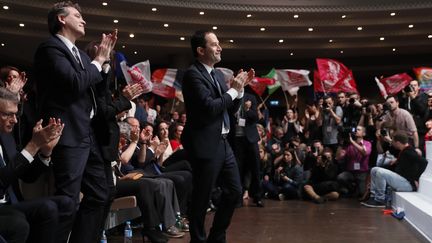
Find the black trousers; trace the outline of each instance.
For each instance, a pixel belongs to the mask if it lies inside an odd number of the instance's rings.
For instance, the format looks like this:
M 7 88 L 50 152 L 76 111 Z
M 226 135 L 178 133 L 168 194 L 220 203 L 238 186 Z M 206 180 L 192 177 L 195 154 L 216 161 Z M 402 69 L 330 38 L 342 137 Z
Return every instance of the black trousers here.
M 251 195 L 255 201 L 261 200 L 262 193 L 262 189 L 259 176 L 260 176 L 259 154 L 258 143 L 250 143 L 245 136 L 241 137 L 235 137 L 234 142 L 233 148 L 236 159 L 239 169 L 243 190 L 250 190 Z M 245 174 L 249 171 L 251 174 L 250 188 L 247 187 L 249 186 L 245 181 Z
M 229 225 L 236 206 L 239 202 L 241 197 L 241 187 L 239 173 L 235 157 L 229 144 L 226 139 L 221 138 L 218 148 L 215 148 L 216 152 L 216 157 L 209 159 L 203 159 L 195 158 L 191 154 L 191 163 L 193 171 L 193 189 L 191 206 L 189 212 L 190 229 L 191 243 L 221 243 L 226 242 L 226 230 Z M 212 190 L 217 184 L 222 189 L 221 202 L 214 216 L 213 223 L 207 239 L 204 225 L 206 213 Z
M 12 205 L 6 205 L 0 206 L 0 234 L 9 242 L 20 242 L 51 243 L 56 242 L 59 223 L 63 221 L 72 215 L 74 211 L 72 200 L 68 197 L 64 196 L 53 196 L 51 197 L 43 198 L 27 201 L 20 202 Z
M 92 135 L 82 141 L 81 146 L 71 147 L 57 145 L 53 152 L 52 157 L 56 187 L 56 195 L 66 195 L 72 199 L 77 210 L 76 215 L 61 223 L 59 231 L 60 235 L 56 242 L 66 242 L 69 233 L 72 229 L 69 242 L 74 243 L 83 243 L 87 242 L 92 243 L 96 242 L 99 237 L 102 226 L 104 214 L 104 210 L 109 200 L 109 189 L 106 178 L 105 163 L 102 157 L 98 145 Z M 79 203 L 79 192 L 83 193 L 83 199 Z

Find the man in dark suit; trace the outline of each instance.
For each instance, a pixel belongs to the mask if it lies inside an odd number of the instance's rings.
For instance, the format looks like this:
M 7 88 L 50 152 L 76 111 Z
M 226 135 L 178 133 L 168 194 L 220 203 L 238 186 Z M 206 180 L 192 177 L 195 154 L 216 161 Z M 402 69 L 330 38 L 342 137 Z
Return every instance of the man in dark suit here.
M 16 143 L 12 135 L 13 126 L 17 123 L 18 103 L 18 99 L 16 94 L 12 93 L 4 88 L 0 88 L 0 219 L 0 235 L 10 242 L 55 242 L 56 227 L 60 219 L 70 216 L 73 210 L 73 204 L 69 197 L 63 196 L 57 196 L 27 201 L 22 201 L 22 197 L 18 185 L 18 179 L 22 179 L 26 182 L 31 182 L 37 179 L 41 173 L 47 169 L 50 162 L 50 155 L 53 148 L 57 143 L 61 134 L 63 127 L 60 120 L 50 119 L 49 123 L 46 127 L 42 127 L 42 121 L 39 121 L 33 129 L 33 134 L 31 139 L 20 153 L 17 152 Z
M 245 178 L 245 173 L 249 171 L 251 175 L 250 185 L 251 193 L 254 203 L 259 207 L 264 207 L 261 197 L 262 192 L 259 179 L 260 173 L 258 142 L 260 138 L 258 133 L 257 126 L 258 117 L 257 108 L 257 102 L 255 96 L 248 93 L 244 93 L 244 97 L 242 99 L 242 104 L 235 115 L 234 119 L 231 119 L 231 127 L 235 128 L 233 132 L 230 135 L 230 139 L 239 169 L 241 181 L 243 184 L 243 191 L 248 191 L 249 186 Z
M 222 73 L 214 69 L 214 65 L 220 61 L 222 49 L 215 34 L 210 31 L 198 31 L 191 37 L 191 45 L 196 61 L 186 72 L 183 81 L 183 92 L 188 119 L 182 135 L 182 143 L 189 156 L 193 170 L 193 189 L 192 200 L 189 212 L 191 243 L 204 242 L 226 242 L 226 230 L 230 223 L 235 207 L 239 202 L 241 195 L 241 188 L 238 170 L 234 155 L 228 142 L 227 137 L 230 130 L 229 116 L 238 110 L 243 93 L 243 88 L 254 76 L 254 71 L 245 72 L 241 71 L 233 80 L 230 89 L 228 89 Z M 220 205 L 215 214 L 212 227 L 207 239 L 204 224 L 206 212 L 211 193 L 217 181 L 223 192 Z
M 103 34 L 101 42 L 98 46 L 95 58 L 92 62 L 87 54 L 77 48 L 74 42 L 85 34 L 85 22 L 82 17 L 79 6 L 68 1 L 54 4 L 48 15 L 48 23 L 51 36 L 47 41 L 41 44 L 36 51 L 34 63 L 38 96 L 38 109 L 42 118 L 51 117 L 59 117 L 65 124 L 65 129 L 57 147 L 53 150 L 54 171 L 56 190 L 56 195 L 65 195 L 73 199 L 78 210 L 76 217 L 70 217 L 70 221 L 63 224 L 60 230 L 64 233 L 59 242 L 65 242 L 71 229 L 70 242 L 96 242 L 98 237 L 104 210 L 108 197 L 108 189 L 101 152 L 93 133 L 91 126 L 91 120 L 97 113 L 96 94 L 94 86 L 103 80 L 101 73 L 101 67 L 109 58 L 117 37 L 117 32 L 107 35 Z M 84 196 L 79 205 L 79 196 L 80 190 Z

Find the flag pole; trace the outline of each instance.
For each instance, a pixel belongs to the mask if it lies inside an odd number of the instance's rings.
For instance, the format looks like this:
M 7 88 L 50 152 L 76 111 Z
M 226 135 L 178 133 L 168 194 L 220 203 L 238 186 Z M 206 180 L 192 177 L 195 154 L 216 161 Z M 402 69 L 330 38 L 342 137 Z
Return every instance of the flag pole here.
M 266 100 L 268 99 L 270 95 L 269 95 L 263 100 L 261 96 L 258 97 L 260 98 L 262 105 L 263 103 L 264 108 L 267 109 L 268 109 L 266 105 L 265 104 Z
M 283 91 L 284 97 L 286 102 L 287 110 L 289 108 L 289 104 L 287 96 L 284 90 Z

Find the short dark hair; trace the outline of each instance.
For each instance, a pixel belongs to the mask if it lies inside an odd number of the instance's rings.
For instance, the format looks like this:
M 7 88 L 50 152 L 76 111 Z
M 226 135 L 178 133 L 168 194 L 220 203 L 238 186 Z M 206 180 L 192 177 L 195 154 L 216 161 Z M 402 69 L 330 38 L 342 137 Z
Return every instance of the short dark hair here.
M 17 104 L 19 103 L 19 99 L 17 94 L 14 93 L 3 87 L 0 87 L 0 100 L 4 100 L 12 102 Z
M 191 46 L 194 57 L 198 57 L 197 47 L 201 47 L 205 48 L 206 44 L 206 38 L 205 40 L 206 35 L 210 33 L 214 33 L 213 31 L 209 30 L 198 30 L 192 35 L 191 40 Z
M 407 144 L 409 140 L 408 136 L 403 132 L 398 131 L 393 134 L 393 140 L 397 142 L 400 142 L 402 144 Z
M 49 31 L 51 35 L 55 35 L 56 34 L 61 30 L 62 26 L 57 17 L 57 16 L 61 15 L 62 16 L 68 16 L 69 14 L 67 7 L 72 7 L 76 9 L 81 13 L 81 9 L 78 3 L 74 3 L 71 1 L 63 1 L 61 2 L 55 3 L 48 13 L 48 25 Z
M 7 79 L 10 72 L 11 71 L 13 70 L 19 73 L 21 71 L 17 68 L 12 66 L 5 66 L 0 68 L 0 80 L 4 82 L 6 82 Z
M 394 98 L 396 102 L 399 102 L 399 100 L 397 96 L 393 95 L 388 95 L 385 100 L 387 101 L 388 99 L 393 98 Z

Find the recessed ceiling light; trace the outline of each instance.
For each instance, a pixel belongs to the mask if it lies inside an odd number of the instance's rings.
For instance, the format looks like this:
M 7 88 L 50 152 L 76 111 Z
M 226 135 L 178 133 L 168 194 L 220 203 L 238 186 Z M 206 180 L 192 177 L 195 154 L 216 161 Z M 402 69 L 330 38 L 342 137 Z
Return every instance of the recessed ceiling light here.
M 359 31 L 363 30 L 363 27 L 359 26 L 360 27 L 357 27 L 358 32 Z
M 199 15 L 204 15 L 206 13 L 202 11 L 201 12 L 200 10 Z
M 341 17 L 342 19 L 346 18 L 346 15 L 342 15 Z
M 246 16 L 247 18 L 251 18 L 252 16 L 252 14 L 247 14 Z
M 315 29 L 312 28 L 308 28 L 308 31 L 311 32 Z
M 185 37 L 180 37 L 180 40 L 184 41 L 185 39 Z
M 9 8 L 9 6 L 5 5 L 3 7 L 4 10 L 8 10 Z
M 345 52 L 342 50 L 339 52 L 342 54 Z
M 396 48 L 393 48 L 392 51 L 395 52 L 396 50 Z
M 19 26 L 21 27 L 25 27 L 25 24 L 24 23 L 20 23 Z
M 217 26 L 213 26 L 212 28 L 213 30 L 217 30 L 219 28 Z
M 292 17 L 297 19 L 298 17 L 299 19 L 299 14 L 298 16 L 297 14 Z
M 413 28 L 414 26 L 415 25 L 411 24 L 407 27 L 409 28 Z
M 263 27 L 262 28 L 261 26 L 260 31 L 265 31 L 267 29 Z
M 397 13 L 394 12 L 390 13 L 390 16 L 395 16 L 396 14 Z
M 380 40 L 381 41 L 385 40 L 385 37 L 381 37 L 379 38 Z
M 229 40 L 230 43 L 234 43 L 234 40 L 232 39 Z
M 5 45 L 4 43 L 3 43 L 0 44 L 3 48 Z
M 330 38 L 329 43 L 332 43 L 334 41 L 331 39 Z
M 166 27 L 169 27 L 169 24 L 166 23 L 162 26 Z
M 152 8 L 151 10 L 154 12 L 158 11 L 157 10 L 157 8 Z
M 103 7 L 104 6 L 107 6 L 109 4 L 106 2 L 102 2 Z
M 292 56 L 295 54 L 292 52 L 289 54 Z
M 281 39 L 277 42 L 282 43 L 285 41 L 282 39 Z
M 115 20 L 114 18 L 113 23 L 118 23 L 120 21 L 116 19 Z
M 134 38 L 135 37 L 133 33 L 130 33 L 129 36 L 130 38 Z
M 428 38 L 431 39 L 432 37 L 432 35 L 428 35 Z
M 135 56 L 137 54 L 139 53 L 136 51 L 134 51 Z
M 125 48 L 127 47 L 124 45 L 122 45 L 123 50 Z

